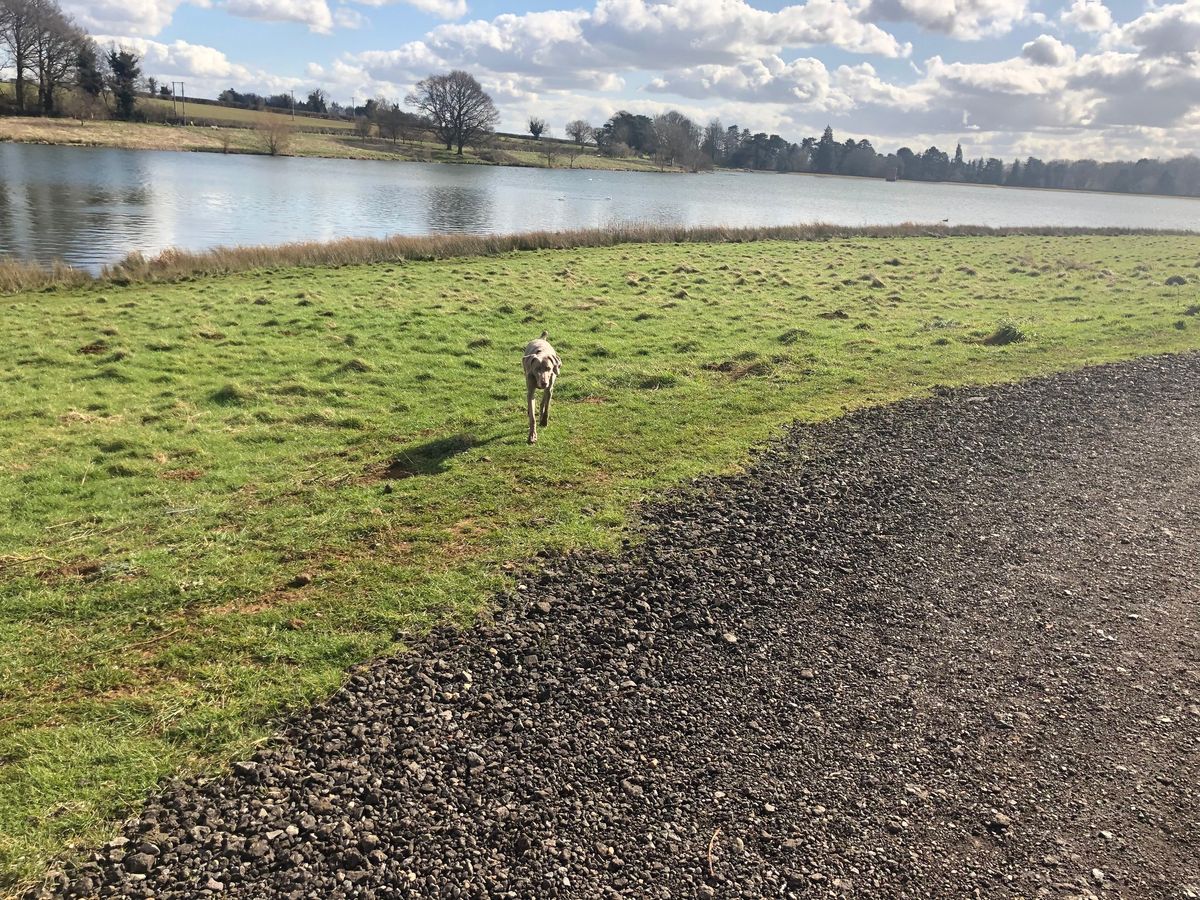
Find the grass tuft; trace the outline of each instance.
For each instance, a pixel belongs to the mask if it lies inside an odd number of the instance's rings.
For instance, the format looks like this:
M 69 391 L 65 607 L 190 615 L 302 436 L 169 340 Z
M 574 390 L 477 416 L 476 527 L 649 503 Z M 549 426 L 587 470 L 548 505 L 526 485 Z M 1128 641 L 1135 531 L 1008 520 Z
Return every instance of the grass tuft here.
M 1004 346 L 1025 341 L 1029 337 L 1014 321 L 1002 321 L 995 331 L 982 340 L 984 344 L 990 346 Z
M 250 402 L 253 398 L 253 393 L 236 383 L 229 383 L 222 386 L 211 394 L 210 399 L 215 403 L 222 405 L 238 405 Z

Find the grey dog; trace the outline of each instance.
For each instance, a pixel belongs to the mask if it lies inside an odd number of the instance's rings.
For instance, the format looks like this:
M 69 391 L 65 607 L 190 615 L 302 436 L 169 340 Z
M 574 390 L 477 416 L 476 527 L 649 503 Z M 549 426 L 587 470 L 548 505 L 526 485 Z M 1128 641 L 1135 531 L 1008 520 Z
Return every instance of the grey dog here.
M 561 369 L 561 359 L 546 338 L 548 333 L 544 331 L 539 338 L 529 342 L 525 349 L 522 363 L 526 379 L 527 393 L 527 408 L 529 428 L 528 440 L 529 444 L 537 443 L 537 427 L 539 423 L 535 418 L 535 394 L 538 389 L 543 390 L 540 414 L 540 426 L 546 427 L 549 420 L 549 413 L 554 386 Z

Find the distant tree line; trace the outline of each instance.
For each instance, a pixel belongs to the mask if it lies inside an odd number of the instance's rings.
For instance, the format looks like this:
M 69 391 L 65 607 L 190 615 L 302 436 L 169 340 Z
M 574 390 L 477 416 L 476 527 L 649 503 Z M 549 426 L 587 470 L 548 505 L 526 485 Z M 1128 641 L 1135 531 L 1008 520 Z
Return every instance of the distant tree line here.
M 322 115 L 329 113 L 329 104 L 328 97 L 322 89 L 317 88 L 309 92 L 306 98 L 296 101 L 292 93 L 282 93 L 265 96 L 250 92 L 242 93 L 230 88 L 221 92 L 216 99 L 224 105 L 256 110 L 270 109 L 289 110 L 293 109 Z
M 635 155 L 695 171 L 714 167 L 780 172 L 802 172 L 925 181 L 939 181 L 1026 187 L 1200 196 L 1200 158 L 1191 155 L 1164 161 L 1144 158 L 1135 162 L 1099 162 L 1091 159 L 1046 161 L 1033 157 L 1006 163 L 997 157 L 965 159 L 961 145 L 956 146 L 953 156 L 935 146 L 918 153 L 905 146 L 892 153 L 880 154 L 867 139 L 838 141 L 829 126 L 819 138 L 809 137 L 795 144 L 775 134 L 758 133 L 733 125 L 726 127 L 716 118 L 702 128 L 682 113 L 672 111 L 652 117 L 621 110 L 597 128 L 579 119 L 568 126 L 567 135 L 580 134 L 580 143 L 594 142 L 599 153 L 615 157 Z

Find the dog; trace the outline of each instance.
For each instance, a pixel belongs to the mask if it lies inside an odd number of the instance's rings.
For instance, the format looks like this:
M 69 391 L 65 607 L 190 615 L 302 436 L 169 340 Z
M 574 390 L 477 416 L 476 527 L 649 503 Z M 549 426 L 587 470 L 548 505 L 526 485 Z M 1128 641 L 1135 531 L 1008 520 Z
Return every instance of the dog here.
M 528 444 L 537 443 L 537 425 L 548 426 L 550 407 L 554 386 L 561 369 L 561 359 L 547 339 L 548 333 L 544 331 L 539 338 L 529 342 L 525 349 L 522 362 L 527 388 Z M 543 391 L 539 420 L 535 419 L 535 394 L 538 389 Z

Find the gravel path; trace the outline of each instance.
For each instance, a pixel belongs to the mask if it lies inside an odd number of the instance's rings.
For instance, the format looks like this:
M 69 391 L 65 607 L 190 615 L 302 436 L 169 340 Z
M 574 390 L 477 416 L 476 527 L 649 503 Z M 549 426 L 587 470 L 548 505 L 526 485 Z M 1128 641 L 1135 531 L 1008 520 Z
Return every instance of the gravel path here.
M 619 558 L 554 558 L 507 599 L 492 626 L 435 635 L 420 651 L 359 670 L 335 698 L 292 721 L 279 741 L 221 779 L 174 786 L 152 799 L 123 837 L 58 882 L 59 895 L 274 898 L 407 897 L 1200 897 L 1200 355 L 1146 360 L 995 389 L 956 391 L 794 430 L 742 476 L 710 482 L 647 512 L 647 540 Z

